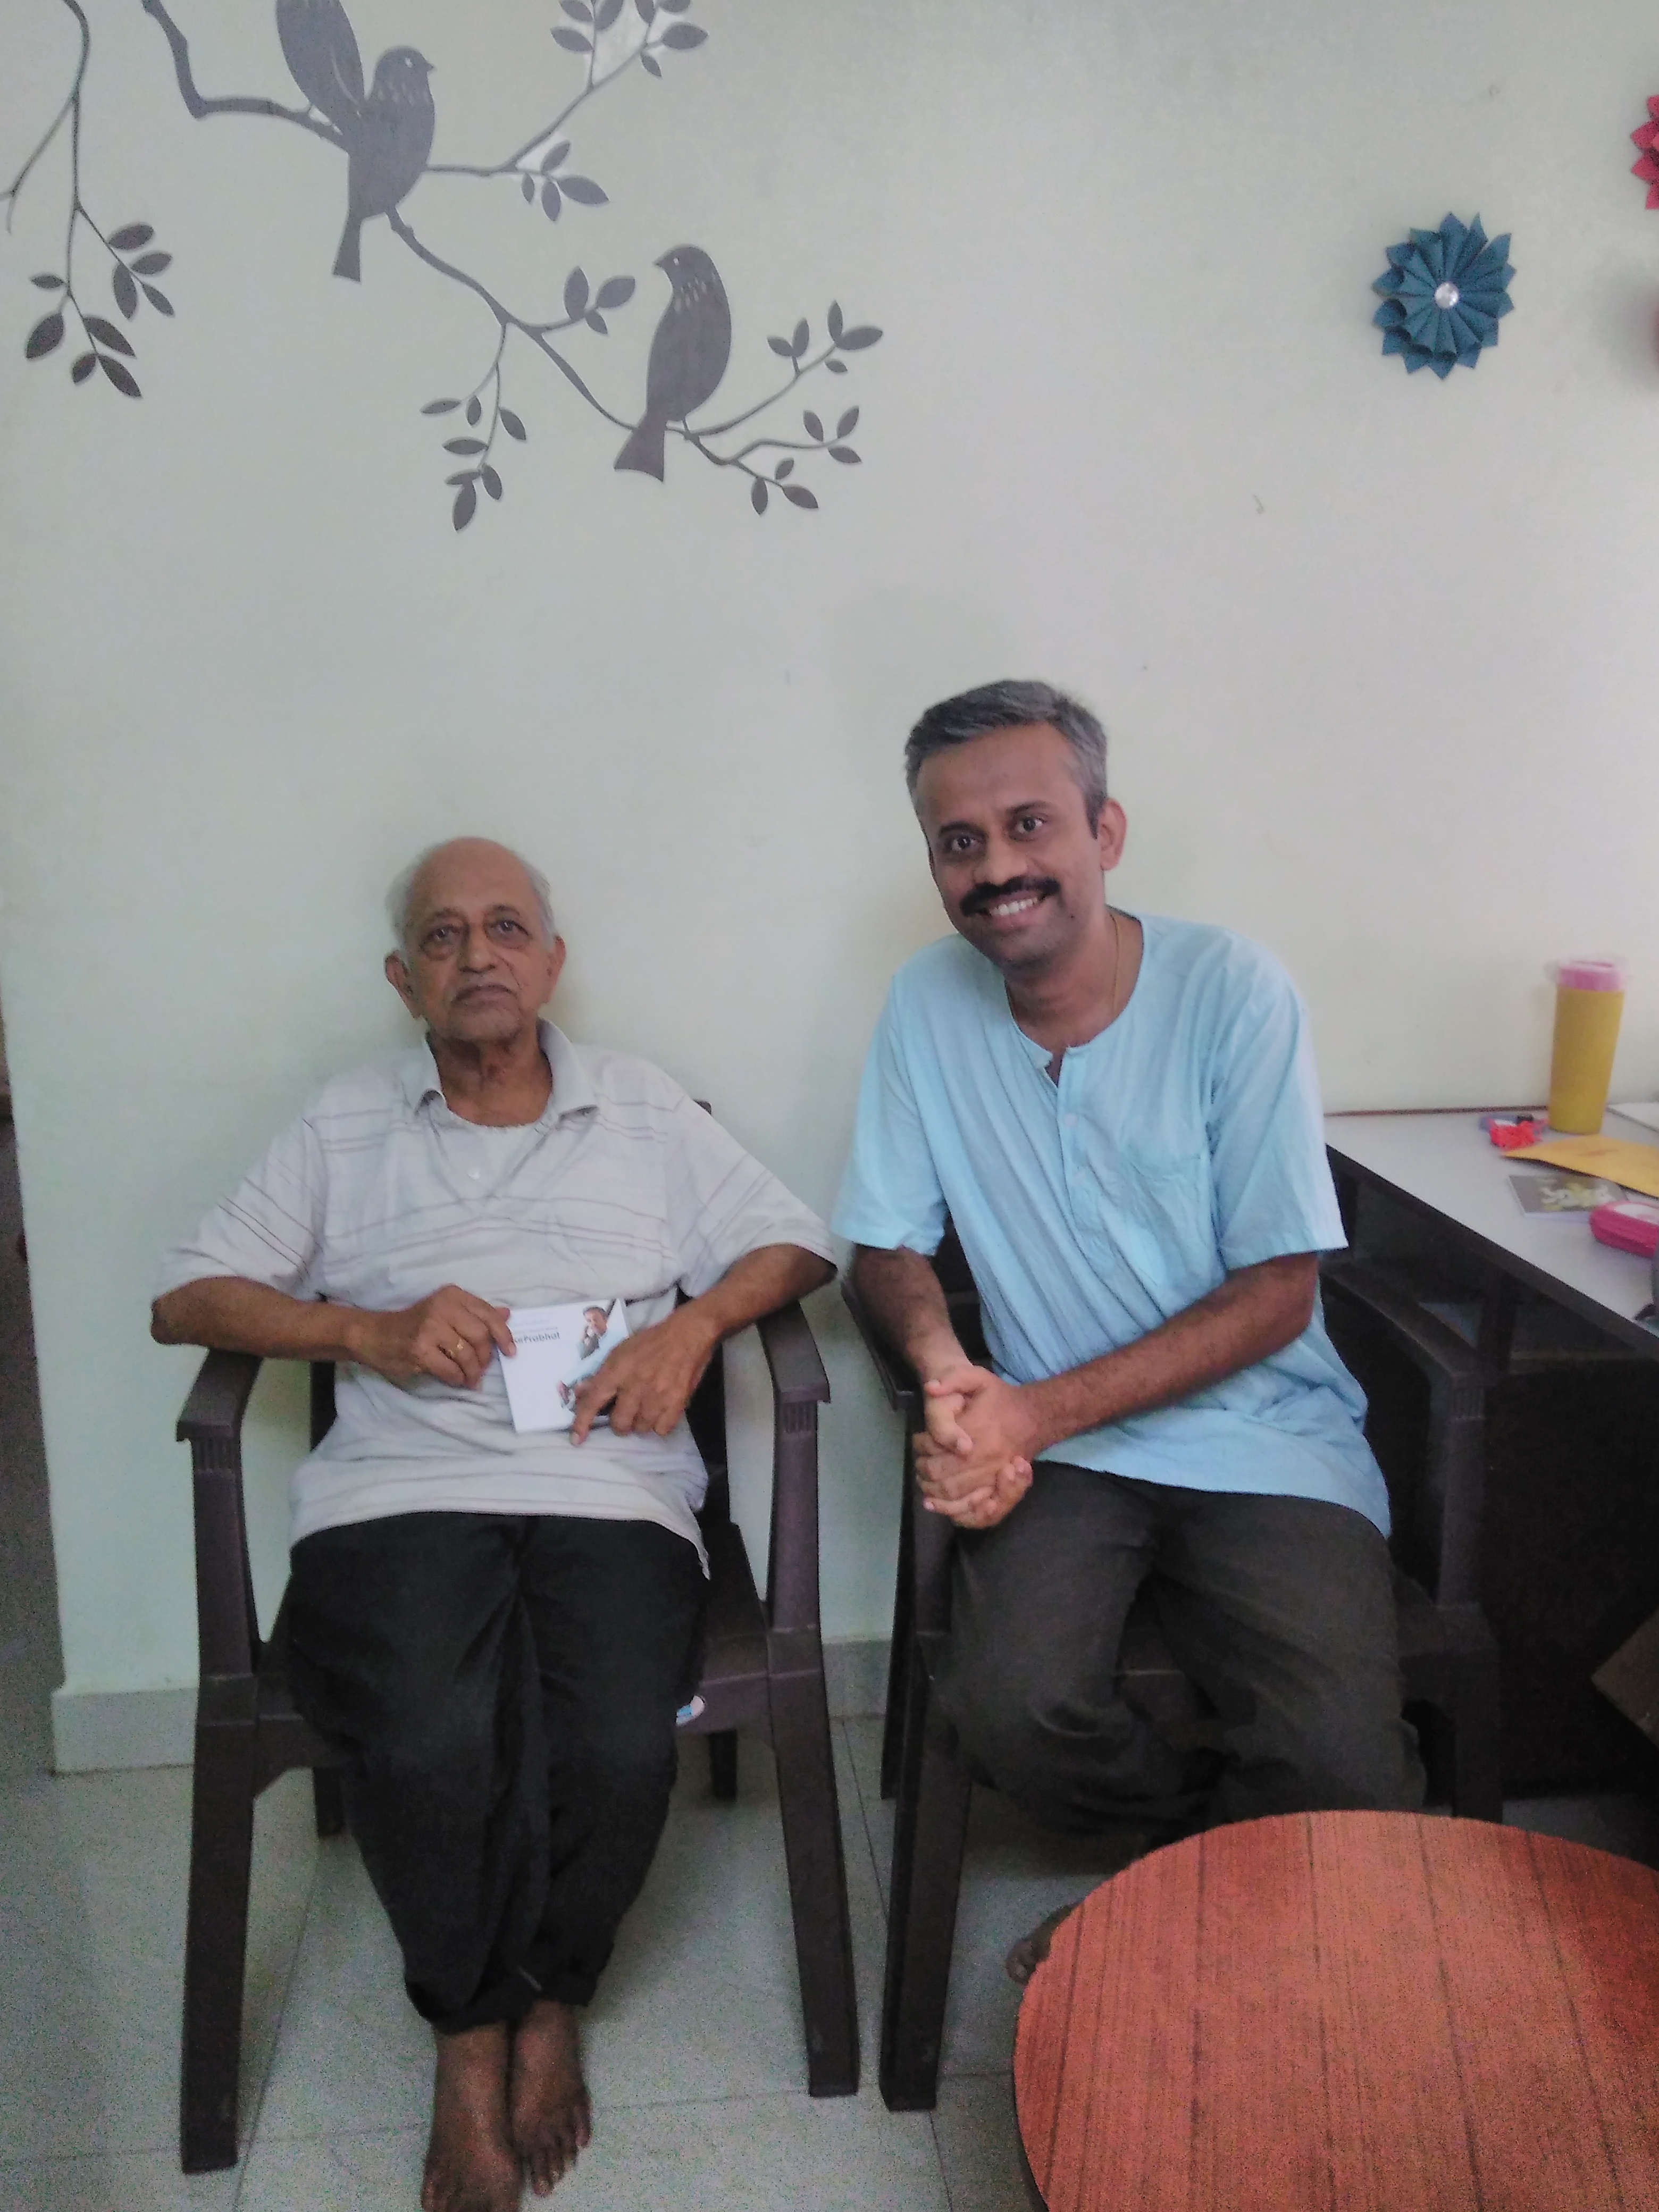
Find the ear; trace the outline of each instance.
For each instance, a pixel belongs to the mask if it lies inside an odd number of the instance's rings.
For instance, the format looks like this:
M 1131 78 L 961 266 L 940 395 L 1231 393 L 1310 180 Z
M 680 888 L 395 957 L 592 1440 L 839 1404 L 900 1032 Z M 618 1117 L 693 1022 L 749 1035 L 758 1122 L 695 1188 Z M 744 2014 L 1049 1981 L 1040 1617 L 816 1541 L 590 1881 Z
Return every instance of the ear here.
M 416 1019 L 420 1018 L 420 1008 L 413 981 L 406 964 L 400 953 L 392 952 L 386 956 L 384 964 L 384 972 L 409 1012 Z
M 549 972 L 546 989 L 543 1001 L 544 1005 L 552 999 L 562 974 L 567 957 L 567 946 L 562 937 L 556 937 L 549 951 Z
M 1121 804 L 1109 798 L 1103 805 L 1097 828 L 1097 838 L 1100 862 L 1103 872 L 1115 869 L 1121 860 L 1127 842 L 1127 818 Z

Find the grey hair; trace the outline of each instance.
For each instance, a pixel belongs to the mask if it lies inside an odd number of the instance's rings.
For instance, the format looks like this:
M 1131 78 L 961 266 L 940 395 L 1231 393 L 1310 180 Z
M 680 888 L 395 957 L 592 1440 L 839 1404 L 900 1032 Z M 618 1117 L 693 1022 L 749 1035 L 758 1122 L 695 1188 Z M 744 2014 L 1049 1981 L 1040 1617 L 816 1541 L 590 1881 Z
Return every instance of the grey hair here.
M 973 689 L 931 707 L 915 723 L 906 743 L 904 762 L 907 787 L 914 804 L 921 770 L 925 761 L 940 752 L 1000 730 L 1043 724 L 1054 727 L 1070 746 L 1091 828 L 1096 827 L 1107 797 L 1107 739 L 1099 720 L 1076 699 L 1049 684 L 1036 680 L 1005 679 Z
M 410 954 L 410 935 L 414 889 L 420 874 L 432 859 L 457 840 L 445 839 L 425 848 L 397 876 L 386 895 L 385 908 L 393 934 L 393 949 L 406 960 Z M 524 870 L 534 890 L 545 941 L 550 945 L 557 934 L 549 882 L 544 874 L 513 848 L 503 847 Z

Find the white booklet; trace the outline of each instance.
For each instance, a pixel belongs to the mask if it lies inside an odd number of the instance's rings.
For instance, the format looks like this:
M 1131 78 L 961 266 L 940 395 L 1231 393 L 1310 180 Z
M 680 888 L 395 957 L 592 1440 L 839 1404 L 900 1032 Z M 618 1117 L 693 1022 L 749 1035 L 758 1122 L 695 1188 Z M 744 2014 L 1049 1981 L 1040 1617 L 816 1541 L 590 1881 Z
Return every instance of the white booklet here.
M 599 1369 L 610 1352 L 629 1334 L 625 1302 L 619 1298 L 612 1301 L 510 1310 L 509 1324 L 518 1350 L 514 1358 L 501 1359 L 514 1430 L 520 1432 L 569 1430 L 574 1423 L 577 1386 Z

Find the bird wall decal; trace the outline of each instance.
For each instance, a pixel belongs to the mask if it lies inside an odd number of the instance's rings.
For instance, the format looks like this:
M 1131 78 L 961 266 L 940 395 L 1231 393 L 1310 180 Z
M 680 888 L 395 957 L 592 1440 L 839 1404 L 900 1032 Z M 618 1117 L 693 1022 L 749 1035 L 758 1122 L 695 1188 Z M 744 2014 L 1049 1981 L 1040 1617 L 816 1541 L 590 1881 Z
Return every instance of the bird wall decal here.
M 391 212 L 407 196 L 425 170 L 435 129 L 435 112 L 428 80 L 432 65 L 415 48 L 401 46 L 386 51 L 377 63 L 373 83 L 356 115 L 341 127 L 349 154 L 348 213 L 332 273 L 357 282 L 361 279 L 360 235 L 364 221 Z
M 673 290 L 653 336 L 648 359 L 645 412 L 612 465 L 618 471 L 636 471 L 664 479 L 666 430 L 670 423 L 679 422 L 713 396 L 725 374 L 732 349 L 732 320 L 725 287 L 708 253 L 689 244 L 672 249 L 654 263 L 667 274 Z
M 580 222 L 611 202 L 604 185 L 572 165 L 574 118 L 612 87 L 672 75 L 709 35 L 687 19 L 695 1 L 567 0 L 552 34 L 556 53 L 581 58 L 583 82 L 567 88 L 529 138 L 489 158 L 431 160 L 436 124 L 428 58 L 410 45 L 384 51 L 365 89 L 362 51 L 344 0 L 270 0 L 280 50 L 303 105 L 251 91 L 206 91 L 198 82 L 188 36 L 166 0 L 139 0 L 166 41 L 181 100 L 191 117 L 254 117 L 303 134 L 347 160 L 347 209 L 334 273 L 359 282 L 363 224 L 384 216 L 388 241 L 438 280 L 462 289 L 492 339 L 480 375 L 424 404 L 422 414 L 444 420 L 441 444 L 453 528 L 460 532 L 506 494 L 503 464 L 532 434 L 516 401 L 518 375 L 540 362 L 624 440 L 614 467 L 663 479 L 669 437 L 744 491 L 755 514 L 819 507 L 820 463 L 857 465 L 858 404 L 787 421 L 806 380 L 841 380 L 884 335 L 878 325 L 849 321 L 833 298 L 820 325 L 805 315 L 764 341 L 776 364 L 759 384 L 746 366 L 719 420 L 707 404 L 732 378 L 734 338 L 728 295 L 712 258 L 702 247 L 682 244 L 657 259 L 671 289 L 647 351 L 643 407 L 637 418 L 588 350 L 636 295 L 634 276 L 615 270 L 592 279 L 580 263 L 550 279 L 562 297 L 514 303 L 413 225 L 402 207 L 422 178 L 446 191 L 452 179 L 482 179 L 554 222 Z M 132 334 L 175 316 L 174 299 L 154 282 L 173 264 L 149 222 L 115 222 L 88 197 L 86 89 L 97 33 L 92 12 L 69 0 L 82 35 L 67 92 L 0 195 L 7 222 L 60 138 L 70 142 L 59 256 L 28 280 L 43 298 L 22 346 L 27 361 L 57 360 L 72 386 L 141 398 Z M 99 311 L 104 285 L 118 321 Z M 622 372 L 637 394 L 639 368 Z
M 365 98 L 365 85 L 359 47 L 350 21 L 339 0 L 276 0 L 276 23 L 283 52 L 294 80 L 310 104 L 343 133 L 355 127 Z

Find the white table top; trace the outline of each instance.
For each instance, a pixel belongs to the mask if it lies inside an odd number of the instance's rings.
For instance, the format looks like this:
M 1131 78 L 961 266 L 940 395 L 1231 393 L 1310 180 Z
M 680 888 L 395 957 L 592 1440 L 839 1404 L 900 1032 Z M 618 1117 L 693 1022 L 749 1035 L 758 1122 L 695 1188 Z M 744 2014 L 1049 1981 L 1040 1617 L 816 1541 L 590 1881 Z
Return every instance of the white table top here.
M 1474 1112 L 1409 1112 L 1327 1115 L 1324 1132 L 1335 1164 L 1347 1164 L 1365 1181 L 1380 1184 L 1455 1226 L 1495 1264 L 1608 1329 L 1609 1333 L 1659 1358 L 1659 1337 L 1633 1320 L 1652 1295 L 1649 1261 L 1601 1244 L 1591 1236 L 1586 1215 L 1550 1216 L 1523 1212 L 1510 1185 L 1510 1176 L 1526 1169 L 1493 1147 Z M 1605 1134 L 1652 1144 L 1653 1131 L 1609 1112 Z

